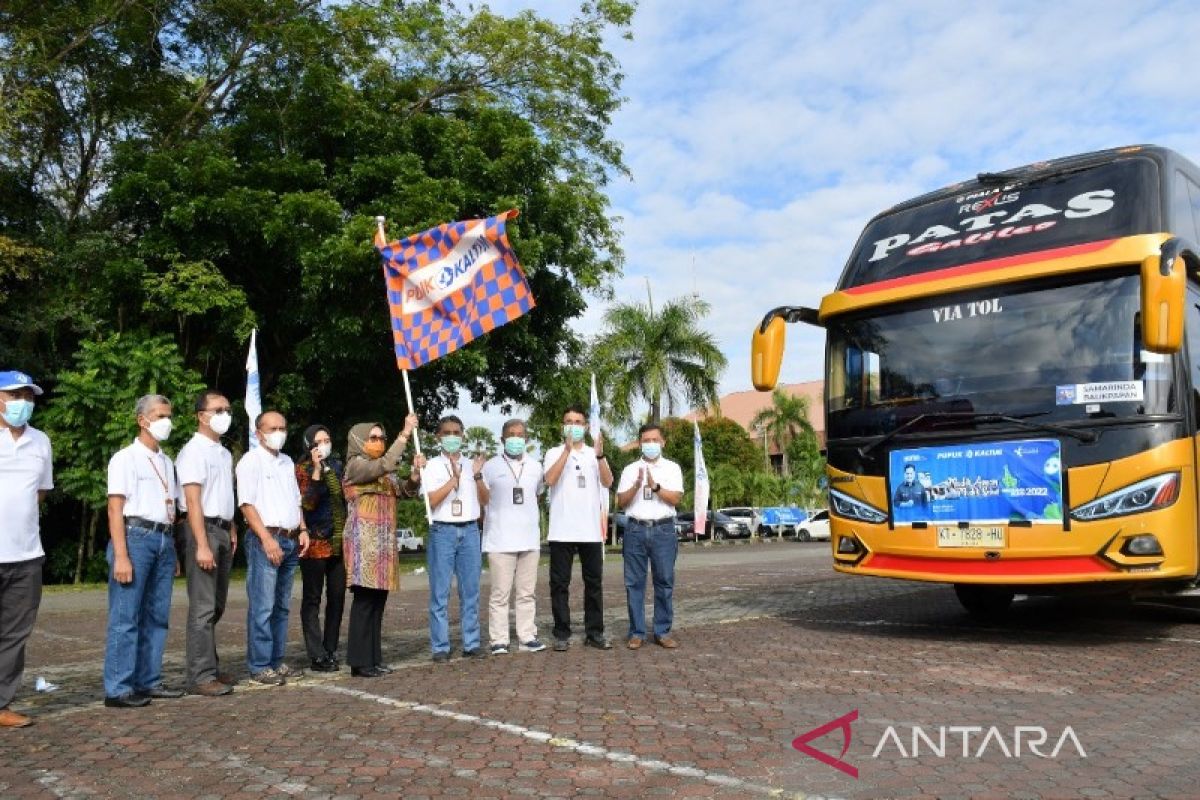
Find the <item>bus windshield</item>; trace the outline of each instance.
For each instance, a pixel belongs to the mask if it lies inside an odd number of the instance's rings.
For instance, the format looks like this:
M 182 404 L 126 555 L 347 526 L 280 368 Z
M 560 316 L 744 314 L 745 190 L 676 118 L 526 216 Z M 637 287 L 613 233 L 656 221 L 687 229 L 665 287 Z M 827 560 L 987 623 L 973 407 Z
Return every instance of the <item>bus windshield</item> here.
M 927 273 L 956 266 L 1159 230 L 1161 218 L 1157 164 L 1147 157 L 1127 157 L 1120 160 L 1058 172 L 1032 173 L 988 187 L 978 187 L 879 217 L 868 224 L 841 278 L 840 289 Z
M 1017 289 L 1001 287 L 922 301 L 899 312 L 858 319 L 834 320 L 829 323 L 828 439 L 884 435 L 922 414 L 995 414 L 1035 418 L 1037 423 L 1058 423 L 1176 412 L 1172 358 L 1143 350 L 1139 328 L 1140 282 L 1134 273 L 1065 286 Z

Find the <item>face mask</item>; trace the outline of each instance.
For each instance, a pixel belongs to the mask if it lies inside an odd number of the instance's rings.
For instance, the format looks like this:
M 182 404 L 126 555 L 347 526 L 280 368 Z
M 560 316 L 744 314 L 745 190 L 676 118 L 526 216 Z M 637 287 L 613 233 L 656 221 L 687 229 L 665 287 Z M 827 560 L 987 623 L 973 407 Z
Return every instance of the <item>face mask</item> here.
M 381 457 L 386 451 L 386 446 L 384 442 L 368 442 L 363 447 L 363 452 L 368 458 L 377 459 Z
M 641 444 L 640 449 L 643 457 L 649 460 L 656 460 L 661 454 L 661 445 L 656 442 L 646 442 Z
M 569 437 L 574 442 L 578 442 L 583 440 L 585 432 L 585 428 L 583 425 L 571 424 L 565 424 L 563 427 L 564 436 Z
M 452 454 L 458 453 L 462 446 L 462 437 L 457 435 L 447 435 L 442 437 L 440 441 L 442 450 L 447 453 Z
M 34 408 L 34 401 L 16 399 L 6 400 L 6 408 L 2 415 L 6 423 L 13 427 L 22 427 L 28 422 L 32 415 Z
M 323 443 L 317 445 L 318 452 L 322 459 L 328 459 L 331 453 L 332 449 L 331 443 Z
M 285 444 L 287 435 L 286 431 L 275 431 L 265 434 L 262 438 L 263 443 L 269 448 L 273 450 L 281 450 Z
M 232 420 L 231 414 L 221 413 L 215 414 L 210 417 L 209 425 L 214 432 L 219 436 L 223 435 L 229 430 Z
M 161 442 L 169 438 L 173 428 L 173 423 L 171 418 L 160 418 L 150 423 L 147 427 L 150 433 L 155 440 Z
M 521 456 L 525 452 L 526 444 L 525 438 L 521 437 L 507 437 L 504 441 L 505 452 L 510 456 L 515 457 Z

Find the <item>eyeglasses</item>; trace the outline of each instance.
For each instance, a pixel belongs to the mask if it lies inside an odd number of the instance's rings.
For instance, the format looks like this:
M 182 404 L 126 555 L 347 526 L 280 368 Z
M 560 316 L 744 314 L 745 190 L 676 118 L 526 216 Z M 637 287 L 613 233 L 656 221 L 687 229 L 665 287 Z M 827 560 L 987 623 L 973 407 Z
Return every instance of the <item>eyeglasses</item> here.
M 371 435 L 367 437 L 367 441 L 374 442 L 378 441 L 379 442 L 386 442 L 386 437 L 381 435 Z
M 207 409 L 206 408 L 205 413 L 216 414 L 227 414 L 231 413 L 231 408 L 227 406 L 226 407 Z

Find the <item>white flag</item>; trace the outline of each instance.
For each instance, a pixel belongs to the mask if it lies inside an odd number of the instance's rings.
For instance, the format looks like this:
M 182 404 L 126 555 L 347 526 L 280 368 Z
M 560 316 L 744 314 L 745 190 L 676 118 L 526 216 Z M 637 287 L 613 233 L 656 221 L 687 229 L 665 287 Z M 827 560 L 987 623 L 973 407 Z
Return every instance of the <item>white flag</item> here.
M 701 435 L 697 423 L 694 419 L 694 463 L 695 469 L 694 498 L 694 531 L 698 539 L 705 529 L 710 490 L 709 478 L 703 455 Z
M 252 332 L 246 364 L 247 377 L 245 401 L 244 405 L 249 421 L 249 447 L 252 449 L 258 446 L 258 442 L 255 425 L 256 418 L 262 413 L 259 370 L 256 346 L 256 328 Z
M 595 374 L 591 373 L 590 401 L 589 418 L 590 428 L 590 432 L 593 442 L 597 441 L 601 431 L 600 406 L 597 390 Z

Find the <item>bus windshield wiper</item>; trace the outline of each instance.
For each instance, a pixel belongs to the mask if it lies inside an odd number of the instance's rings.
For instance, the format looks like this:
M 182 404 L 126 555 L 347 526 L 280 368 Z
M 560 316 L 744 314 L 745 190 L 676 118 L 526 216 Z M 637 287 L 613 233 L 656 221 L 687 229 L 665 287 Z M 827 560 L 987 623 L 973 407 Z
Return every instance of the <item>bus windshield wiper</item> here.
M 1027 421 L 1028 417 L 1040 416 L 1049 412 L 1034 412 L 1019 416 L 1007 415 L 989 412 L 931 412 L 919 415 L 901 425 L 869 444 L 858 448 L 859 455 L 863 457 L 893 438 L 913 428 L 924 420 L 944 420 L 967 421 L 978 423 L 1003 422 L 1011 424 L 1027 429 L 1055 433 L 1075 438 L 1084 443 L 1091 443 L 1097 440 L 1097 434 L 1090 431 L 1079 431 L 1067 427 L 1046 423 L 1035 423 Z

